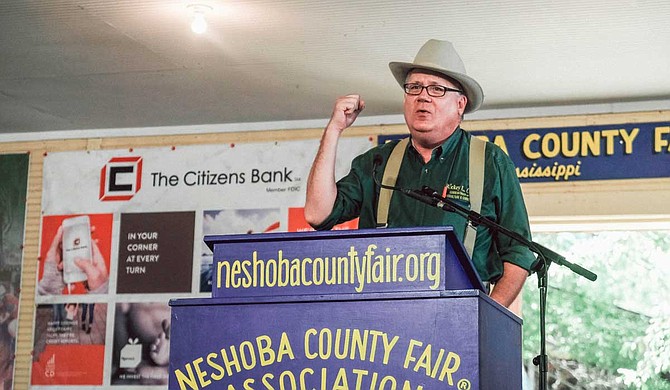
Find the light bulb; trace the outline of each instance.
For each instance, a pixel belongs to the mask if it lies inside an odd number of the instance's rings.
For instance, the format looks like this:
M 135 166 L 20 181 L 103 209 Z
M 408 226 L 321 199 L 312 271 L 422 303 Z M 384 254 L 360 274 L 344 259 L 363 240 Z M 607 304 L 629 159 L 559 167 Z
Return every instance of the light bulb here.
M 195 12 L 193 18 L 193 20 L 191 24 L 191 29 L 194 33 L 198 34 L 202 34 L 206 32 L 208 26 L 203 13 L 201 12 Z
M 205 16 L 207 13 L 212 11 L 212 7 L 208 5 L 202 4 L 189 4 L 187 7 L 192 15 L 191 29 L 194 33 L 198 34 L 202 34 L 206 32 L 208 25 Z

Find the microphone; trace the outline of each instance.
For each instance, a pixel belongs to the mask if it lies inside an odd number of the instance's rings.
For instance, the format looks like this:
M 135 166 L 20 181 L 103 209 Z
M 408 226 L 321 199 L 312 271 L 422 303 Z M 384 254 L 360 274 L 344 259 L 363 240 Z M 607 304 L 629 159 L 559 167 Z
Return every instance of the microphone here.
M 396 188 L 404 194 L 414 199 L 432 206 L 443 209 L 447 211 L 453 211 L 447 204 L 436 198 L 431 195 L 428 195 L 421 191 L 401 188 Z
M 455 212 L 456 210 L 452 204 L 445 199 L 440 196 L 437 191 L 427 186 L 423 186 L 421 191 L 417 190 L 411 190 L 401 189 L 402 192 L 413 198 L 430 205 L 447 211 Z

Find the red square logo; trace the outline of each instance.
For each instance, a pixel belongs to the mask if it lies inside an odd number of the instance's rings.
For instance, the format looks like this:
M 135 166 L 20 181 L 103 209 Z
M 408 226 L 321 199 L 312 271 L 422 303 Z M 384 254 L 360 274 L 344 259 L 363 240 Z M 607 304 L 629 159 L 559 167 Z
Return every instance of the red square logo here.
M 138 156 L 134 157 L 115 157 L 111 159 L 105 164 L 101 170 L 100 185 L 100 194 L 99 199 L 102 201 L 126 201 L 132 198 L 141 188 L 142 164 L 142 158 Z

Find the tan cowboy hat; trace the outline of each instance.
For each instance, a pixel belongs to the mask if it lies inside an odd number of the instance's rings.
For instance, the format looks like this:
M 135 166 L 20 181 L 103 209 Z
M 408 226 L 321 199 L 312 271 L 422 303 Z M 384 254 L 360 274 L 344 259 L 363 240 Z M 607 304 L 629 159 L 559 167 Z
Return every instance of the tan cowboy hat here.
M 414 69 L 424 69 L 443 74 L 461 84 L 468 100 L 464 113 L 473 112 L 479 109 L 484 99 L 484 93 L 479 83 L 472 78 L 467 76 L 464 64 L 451 42 L 447 41 L 431 39 L 424 44 L 419 51 L 416 56 L 413 63 L 399 62 L 390 62 L 389 67 L 396 80 L 403 87 L 406 81 L 407 74 Z

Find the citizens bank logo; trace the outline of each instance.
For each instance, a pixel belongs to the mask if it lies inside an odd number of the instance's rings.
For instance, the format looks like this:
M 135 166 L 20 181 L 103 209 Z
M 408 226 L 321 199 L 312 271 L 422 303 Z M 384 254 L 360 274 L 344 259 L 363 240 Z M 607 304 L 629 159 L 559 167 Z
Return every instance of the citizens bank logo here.
M 101 169 L 100 186 L 100 192 L 99 199 L 102 201 L 124 201 L 129 200 L 141 189 L 142 163 L 142 157 L 114 157 Z

